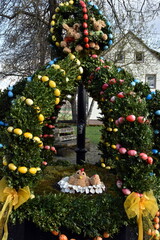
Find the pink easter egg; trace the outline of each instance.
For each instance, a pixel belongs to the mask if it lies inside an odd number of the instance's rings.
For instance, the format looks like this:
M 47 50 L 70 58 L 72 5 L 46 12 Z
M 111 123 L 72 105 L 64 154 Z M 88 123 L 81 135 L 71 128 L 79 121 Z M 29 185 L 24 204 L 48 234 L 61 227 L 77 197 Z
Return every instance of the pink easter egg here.
M 95 69 L 97 71 L 101 69 L 102 68 L 98 67 Z
M 143 116 L 139 116 L 138 118 L 137 116 L 137 121 L 140 123 L 144 123 L 145 121 L 144 117 Z
M 127 152 L 126 148 L 122 148 L 124 147 L 120 148 L 119 147 L 119 151 L 121 154 L 125 154 Z
M 107 89 L 109 85 L 106 83 L 105 82 L 102 86 L 102 90 L 106 90 Z
M 121 84 L 125 81 L 121 79 L 119 80 L 120 84 Z
M 118 120 L 118 121 L 121 125 L 125 120 L 125 118 L 124 117 L 120 117 Z
M 110 100 L 110 102 L 114 103 L 115 101 L 115 96 L 112 96 Z
M 102 59 L 99 60 L 103 63 L 104 63 L 104 60 Z
M 142 160 L 147 160 L 148 157 L 147 154 L 143 153 L 140 153 L 139 155 Z
M 46 138 L 48 137 L 48 134 L 44 134 L 43 137 Z
M 122 147 L 121 146 L 120 144 L 116 144 L 116 148 L 117 150 Z
M 137 155 L 137 151 L 135 150 L 130 150 L 127 152 L 129 156 L 133 156 Z
M 45 161 L 42 162 L 43 165 L 47 165 L 47 162 Z
M 50 150 L 55 152 L 56 151 L 55 147 L 52 146 L 50 149 Z
M 98 56 L 95 54 L 94 53 L 91 57 L 93 58 L 97 58 Z
M 126 117 L 126 120 L 130 122 L 134 122 L 136 119 L 137 118 L 133 115 L 130 115 Z
M 131 192 L 129 189 L 125 188 L 123 188 L 122 191 L 124 195 L 128 195 L 132 193 Z
M 45 148 L 43 149 L 49 150 L 50 148 L 51 147 L 47 145 L 43 147 Z
M 119 126 L 119 121 L 117 119 L 115 122 L 116 126 Z
M 100 95 L 103 95 L 104 93 L 104 91 L 102 91 L 101 90 Z

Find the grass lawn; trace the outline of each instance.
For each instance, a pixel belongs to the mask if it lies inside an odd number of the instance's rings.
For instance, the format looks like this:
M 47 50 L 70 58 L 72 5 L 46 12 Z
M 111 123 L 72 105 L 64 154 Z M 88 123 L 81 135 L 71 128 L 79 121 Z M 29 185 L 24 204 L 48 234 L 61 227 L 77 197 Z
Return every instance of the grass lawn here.
M 98 144 L 100 140 L 101 134 L 100 129 L 101 131 L 102 126 L 87 126 L 86 129 L 86 138 L 88 138 L 92 144 L 93 143 Z

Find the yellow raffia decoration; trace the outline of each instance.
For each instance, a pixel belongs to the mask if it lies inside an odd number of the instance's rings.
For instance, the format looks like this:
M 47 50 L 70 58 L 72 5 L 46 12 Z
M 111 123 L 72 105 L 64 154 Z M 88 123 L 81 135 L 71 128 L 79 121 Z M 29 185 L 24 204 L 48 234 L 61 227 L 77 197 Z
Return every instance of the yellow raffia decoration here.
M 8 228 L 7 226 L 9 217 L 12 211 L 12 208 L 16 209 L 21 205 L 27 201 L 30 197 L 30 190 L 28 186 L 25 187 L 18 190 L 18 192 L 14 189 L 7 186 L 7 182 L 5 178 L 2 178 L 0 181 L 0 201 L 4 203 L 1 211 L 0 212 L 0 229 L 4 230 L 4 234 L 3 235 L 2 240 L 7 240 L 8 236 Z M 3 222 L 3 218 L 5 219 Z
M 129 219 L 137 216 L 138 230 L 138 240 L 143 240 L 143 218 L 144 216 L 148 223 L 152 225 L 151 221 L 154 217 L 157 211 L 158 211 L 158 207 L 156 199 L 153 194 L 153 191 L 151 190 L 148 192 L 144 192 L 142 197 L 140 197 L 137 193 L 133 192 L 127 197 L 124 203 L 124 207 L 126 212 Z

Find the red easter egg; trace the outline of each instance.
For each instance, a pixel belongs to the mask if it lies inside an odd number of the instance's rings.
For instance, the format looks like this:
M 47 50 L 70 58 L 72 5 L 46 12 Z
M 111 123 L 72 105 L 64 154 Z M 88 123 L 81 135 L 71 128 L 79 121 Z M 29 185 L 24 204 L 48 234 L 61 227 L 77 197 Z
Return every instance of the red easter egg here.
M 82 7 L 84 8 L 82 9 L 83 13 L 87 13 L 87 11 L 88 11 L 86 7 Z
M 102 91 L 101 90 L 100 95 L 103 95 L 105 93 Z
M 86 28 L 83 32 L 85 36 L 86 35 L 87 37 L 88 33 L 88 30 Z
M 93 58 L 97 58 L 98 56 L 95 54 L 94 53 L 91 57 Z
M 147 163 L 151 165 L 153 164 L 153 158 L 152 157 L 148 157 L 147 159 Z
M 125 154 L 127 152 L 126 148 L 122 148 L 124 147 L 120 148 L 119 147 L 119 151 L 121 154 Z
M 125 188 L 122 189 L 123 194 L 128 195 L 132 192 L 128 189 L 126 188 Z
M 144 117 L 143 116 L 139 116 L 138 118 L 137 116 L 137 121 L 140 123 L 144 123 L 145 121 Z
M 123 92 L 121 92 L 117 94 L 117 97 L 120 98 L 124 98 L 125 97 Z
M 85 45 L 85 48 L 89 48 L 89 44 L 87 42 Z
M 83 28 L 87 28 L 88 26 L 89 25 L 85 22 L 83 22 Z
M 120 117 L 118 120 L 118 121 L 121 125 L 125 120 L 125 118 L 124 117 Z
M 106 90 L 107 89 L 109 85 L 106 83 L 105 82 L 102 86 L 102 90 Z
M 130 115 L 126 117 L 126 120 L 130 122 L 134 122 L 136 119 L 137 118 L 133 115 Z
M 129 156 L 133 156 L 137 155 L 137 151 L 135 150 L 130 150 L 127 152 Z
M 43 137 L 43 138 L 47 138 L 48 136 L 48 134 L 44 134 Z
M 119 121 L 117 119 L 115 122 L 116 126 L 119 126 Z
M 88 20 L 88 15 L 86 14 L 84 14 L 83 17 L 84 20 Z
M 87 37 L 86 37 L 83 39 L 85 43 L 88 43 L 89 42 L 89 38 Z
M 110 79 L 109 82 L 111 84 L 115 84 L 116 83 L 116 79 L 114 78 L 112 79 Z

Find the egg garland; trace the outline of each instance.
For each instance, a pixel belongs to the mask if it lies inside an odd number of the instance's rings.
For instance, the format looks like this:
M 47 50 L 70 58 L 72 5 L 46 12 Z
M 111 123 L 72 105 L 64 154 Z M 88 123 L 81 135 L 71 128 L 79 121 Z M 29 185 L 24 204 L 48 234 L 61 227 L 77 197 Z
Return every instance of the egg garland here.
M 84 51 L 93 52 L 98 52 L 108 48 L 112 44 L 113 36 L 111 32 L 110 24 L 103 15 L 96 5 L 91 4 L 87 1 L 81 1 L 75 0 L 74 2 L 70 2 L 60 3 L 57 9 L 57 13 L 52 16 L 52 20 L 50 24 L 51 28 L 50 29 L 50 38 L 53 45 L 60 50 L 67 54 L 74 51 L 81 52 L 86 52 Z M 96 15 L 96 19 L 91 16 Z M 72 11 L 72 17 L 70 16 Z

